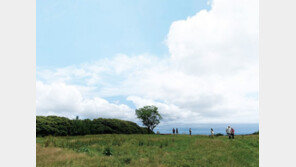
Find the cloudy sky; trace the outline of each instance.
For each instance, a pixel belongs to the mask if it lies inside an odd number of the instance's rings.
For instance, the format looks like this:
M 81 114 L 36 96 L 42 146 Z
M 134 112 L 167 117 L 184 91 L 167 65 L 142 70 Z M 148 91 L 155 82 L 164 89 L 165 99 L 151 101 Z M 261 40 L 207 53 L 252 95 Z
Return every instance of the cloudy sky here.
M 37 94 L 36 99 L 37 115 L 57 115 L 73 118 L 77 115 L 81 118 L 115 118 L 139 122 L 135 116 L 135 109 L 147 105 L 153 105 L 157 106 L 164 119 L 161 125 L 177 124 L 223 123 L 259 123 L 258 103 L 259 81 L 258 35 L 259 27 L 259 21 L 258 0 L 194 0 L 183 1 L 173 0 L 144 0 L 140 1 L 132 0 L 97 0 L 79 1 L 67 0 L 63 1 L 55 0 L 37 1 L 37 79 L 36 84 Z

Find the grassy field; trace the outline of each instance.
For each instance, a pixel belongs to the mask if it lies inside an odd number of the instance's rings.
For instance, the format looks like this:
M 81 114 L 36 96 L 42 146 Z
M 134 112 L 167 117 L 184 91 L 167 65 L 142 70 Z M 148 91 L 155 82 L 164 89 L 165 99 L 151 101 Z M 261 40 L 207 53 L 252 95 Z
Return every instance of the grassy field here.
M 95 167 L 99 166 L 114 167 L 128 166 L 139 167 L 143 167 L 147 166 L 154 167 L 172 167 L 215 166 L 229 167 L 248 166 L 259 166 L 259 135 L 237 136 L 235 140 L 230 140 L 225 136 L 216 137 L 212 139 L 207 136 L 196 135 L 192 136 L 186 135 L 131 135 L 107 134 L 105 135 L 95 135 L 68 137 L 51 137 L 37 138 L 37 167 L 60 166 L 83 167 Z

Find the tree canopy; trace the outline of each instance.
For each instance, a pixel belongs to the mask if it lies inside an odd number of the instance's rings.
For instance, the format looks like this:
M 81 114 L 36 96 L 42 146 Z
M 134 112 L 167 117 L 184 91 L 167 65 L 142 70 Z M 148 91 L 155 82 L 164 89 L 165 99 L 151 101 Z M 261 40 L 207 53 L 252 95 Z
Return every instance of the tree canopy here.
M 137 117 L 138 118 L 142 120 L 143 125 L 145 125 L 148 129 L 148 131 L 153 131 L 154 128 L 159 124 L 161 119 L 162 119 L 162 116 L 159 114 L 158 109 L 157 107 L 152 105 L 153 106 L 145 106 L 141 108 L 135 110 Z

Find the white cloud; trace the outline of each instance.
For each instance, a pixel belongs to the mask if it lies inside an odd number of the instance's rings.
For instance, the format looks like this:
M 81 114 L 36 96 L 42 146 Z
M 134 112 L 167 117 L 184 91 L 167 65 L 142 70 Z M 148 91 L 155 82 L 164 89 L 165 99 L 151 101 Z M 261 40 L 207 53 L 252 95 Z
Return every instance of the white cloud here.
M 238 1 L 234 0 L 218 0 L 213 1 L 212 10 L 209 11 L 203 10 L 199 12 L 195 15 L 184 20 L 176 21 L 172 23 L 166 40 L 173 61 L 178 68 L 191 74 L 191 73 L 201 75 L 228 75 L 232 72 L 247 68 L 252 64 L 257 63 L 258 57 L 258 33 L 259 29 L 258 4 L 257 0 Z
M 168 33 L 166 41 L 171 56 L 167 58 L 161 58 L 147 54 L 135 56 L 129 56 L 122 54 L 116 55 L 115 57 L 101 60 L 91 63 L 51 70 L 38 70 L 37 78 L 43 82 L 37 82 L 37 113 L 46 114 L 50 113 L 69 114 L 81 114 L 87 117 L 113 117 L 131 120 L 135 119 L 133 109 L 123 104 L 111 103 L 103 99 L 110 97 L 125 97 L 137 107 L 152 104 L 156 105 L 164 116 L 166 123 L 172 122 L 201 123 L 249 123 L 258 122 L 258 97 L 259 77 L 258 54 L 258 0 L 240 1 L 232 0 L 222 1 L 212 1 L 212 9 L 208 11 L 204 10 L 199 12 L 195 15 L 186 19 L 173 22 Z
M 62 83 L 57 83 L 45 84 L 41 81 L 37 81 L 36 85 L 37 89 L 37 100 L 36 104 L 37 108 L 37 115 L 54 115 L 65 116 L 71 118 L 75 118 L 76 115 L 82 118 L 96 118 L 100 117 L 109 118 L 115 118 L 127 120 L 135 120 L 134 112 L 131 108 L 124 104 L 117 104 L 111 103 L 103 99 L 98 97 L 92 98 L 87 98 L 83 96 L 83 92 L 88 89 L 86 88 L 66 84 Z

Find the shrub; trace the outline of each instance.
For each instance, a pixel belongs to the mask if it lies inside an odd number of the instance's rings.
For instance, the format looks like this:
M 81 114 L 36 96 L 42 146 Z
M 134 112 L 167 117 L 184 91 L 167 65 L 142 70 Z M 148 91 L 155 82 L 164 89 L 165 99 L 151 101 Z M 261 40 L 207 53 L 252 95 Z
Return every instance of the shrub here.
M 143 141 L 139 141 L 139 146 L 143 146 L 144 145 Z
M 164 146 L 166 146 L 167 148 L 168 144 L 168 142 L 167 140 L 164 144 Z
M 257 131 L 252 134 L 259 134 L 259 131 Z
M 225 136 L 221 133 L 218 133 L 214 135 L 218 137 L 219 136 Z
M 125 164 L 130 164 L 131 160 L 131 158 L 124 158 L 123 161 Z
M 103 152 L 103 154 L 107 156 L 111 156 L 112 155 L 111 148 L 110 147 L 106 147 Z
M 37 116 L 36 119 L 36 130 L 37 136 L 45 136 L 49 135 L 58 136 L 64 136 L 69 134 L 70 126 L 71 128 L 71 121 L 67 118 L 63 117 L 51 116 L 44 117 L 46 116 Z
M 55 136 L 79 135 L 100 134 L 143 134 L 154 133 L 153 131 L 149 131 L 145 128 L 139 126 L 133 122 L 116 119 L 106 119 L 100 118 L 92 120 L 88 119 L 82 120 L 77 119 L 73 120 L 64 117 L 52 116 L 36 116 L 36 136 L 41 137 L 50 135 Z
M 44 146 L 47 147 L 53 145 L 55 145 L 55 140 L 52 136 L 48 136 L 50 137 L 47 137 L 44 143 Z
M 90 149 L 86 147 L 82 147 L 78 149 L 77 148 L 77 152 L 84 152 L 89 153 L 90 151 Z
M 46 140 L 44 143 L 44 146 L 47 147 L 50 145 L 50 140 Z

